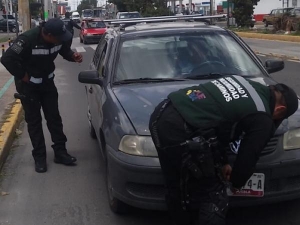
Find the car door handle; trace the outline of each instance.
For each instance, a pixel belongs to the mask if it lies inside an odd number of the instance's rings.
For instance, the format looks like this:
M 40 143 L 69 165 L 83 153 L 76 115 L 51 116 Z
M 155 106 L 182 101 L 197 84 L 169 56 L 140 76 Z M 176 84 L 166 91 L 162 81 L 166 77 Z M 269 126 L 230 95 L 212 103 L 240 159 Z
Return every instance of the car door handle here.
M 91 86 L 89 89 L 89 93 L 93 93 L 93 88 Z

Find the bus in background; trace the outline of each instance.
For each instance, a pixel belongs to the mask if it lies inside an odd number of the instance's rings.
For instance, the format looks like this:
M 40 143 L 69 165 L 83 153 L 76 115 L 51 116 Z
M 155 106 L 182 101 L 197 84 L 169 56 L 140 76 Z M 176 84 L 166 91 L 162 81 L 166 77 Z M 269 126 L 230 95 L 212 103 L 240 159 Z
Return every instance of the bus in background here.
M 81 16 L 82 20 L 87 19 L 91 19 L 93 16 L 93 10 L 91 9 L 86 9 L 82 10 L 82 15 Z
M 92 9 L 93 11 L 93 17 L 96 18 L 105 18 L 106 9 L 101 7 L 99 7 Z

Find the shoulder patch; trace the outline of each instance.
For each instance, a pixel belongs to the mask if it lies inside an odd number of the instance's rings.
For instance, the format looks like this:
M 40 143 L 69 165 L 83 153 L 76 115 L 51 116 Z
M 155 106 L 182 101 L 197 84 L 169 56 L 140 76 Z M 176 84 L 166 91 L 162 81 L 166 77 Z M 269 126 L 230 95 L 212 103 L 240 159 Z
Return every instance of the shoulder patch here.
M 25 43 L 26 42 L 22 40 L 18 40 L 11 46 L 11 50 L 12 50 L 18 54 L 20 54 L 22 51 L 24 47 Z

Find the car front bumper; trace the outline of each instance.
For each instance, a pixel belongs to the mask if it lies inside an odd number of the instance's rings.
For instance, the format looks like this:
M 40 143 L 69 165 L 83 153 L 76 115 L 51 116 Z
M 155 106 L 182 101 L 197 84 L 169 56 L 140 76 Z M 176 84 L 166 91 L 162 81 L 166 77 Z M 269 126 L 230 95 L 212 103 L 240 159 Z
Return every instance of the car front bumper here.
M 162 175 L 158 158 L 143 157 L 130 155 L 114 150 L 107 146 L 107 155 L 113 192 L 114 197 L 130 205 L 140 208 L 155 210 L 166 210 L 165 197 L 166 191 L 164 187 L 164 180 Z M 300 149 L 289 151 L 271 151 L 266 155 L 262 156 L 257 166 L 256 173 L 265 173 L 265 193 L 264 197 L 257 198 L 251 197 L 230 197 L 230 203 L 231 207 L 258 205 L 283 201 L 300 198 Z M 283 140 L 277 140 L 277 146 L 281 145 Z

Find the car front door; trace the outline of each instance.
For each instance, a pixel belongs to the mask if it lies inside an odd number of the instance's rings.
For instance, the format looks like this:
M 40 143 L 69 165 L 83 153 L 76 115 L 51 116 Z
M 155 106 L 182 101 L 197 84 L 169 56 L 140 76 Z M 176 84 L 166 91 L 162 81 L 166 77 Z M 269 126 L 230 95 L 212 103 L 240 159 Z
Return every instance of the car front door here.
M 93 84 L 89 85 L 88 89 L 89 101 L 91 102 L 90 107 L 92 123 L 97 133 L 98 133 L 102 124 L 103 118 L 102 107 L 105 101 L 106 97 L 104 91 L 104 89 L 105 82 L 103 82 L 104 85 L 99 85 Z M 98 71 L 99 79 L 101 79 L 104 81 L 106 77 L 105 74 L 106 71 L 107 53 L 109 49 L 108 46 L 108 39 L 104 36 L 99 43 L 97 49 L 96 57 L 97 62 L 94 64 L 95 68 L 92 68 Z

